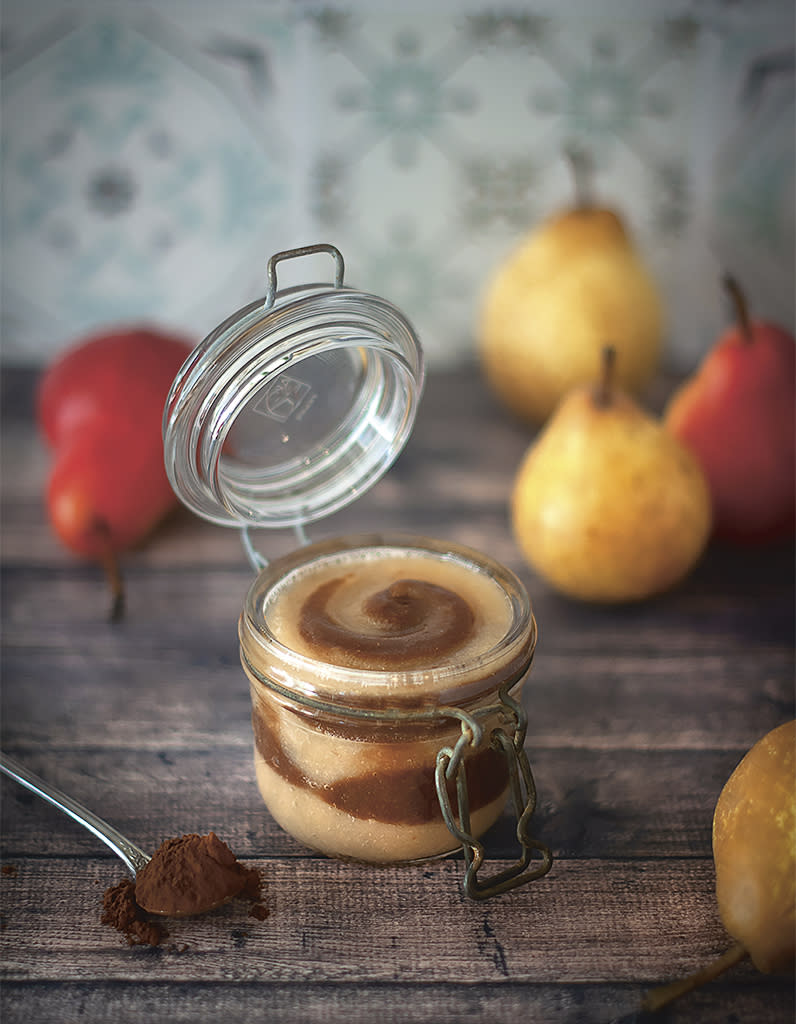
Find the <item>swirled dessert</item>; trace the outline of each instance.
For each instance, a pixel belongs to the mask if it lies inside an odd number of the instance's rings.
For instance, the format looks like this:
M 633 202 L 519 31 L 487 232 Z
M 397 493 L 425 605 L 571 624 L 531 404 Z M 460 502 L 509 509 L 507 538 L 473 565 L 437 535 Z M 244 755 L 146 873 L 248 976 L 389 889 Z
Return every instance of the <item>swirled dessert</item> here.
M 251 683 L 257 783 L 268 808 L 283 828 L 306 845 L 334 856 L 381 863 L 428 859 L 449 852 L 458 846 L 444 819 L 436 777 L 438 752 L 451 753 L 463 735 L 470 832 L 481 835 L 500 815 L 508 789 L 508 769 L 502 752 L 490 740 L 492 729 L 513 729 L 495 695 L 507 683 L 516 697 L 531 659 L 535 633 L 526 594 L 517 580 L 502 567 L 467 549 L 432 541 L 367 537 L 315 545 L 265 569 L 251 589 L 240 627 L 242 660 Z M 460 815 L 454 777 L 444 780 L 444 798 L 455 816 Z M 469 724 L 474 721 L 484 734 L 479 743 Z

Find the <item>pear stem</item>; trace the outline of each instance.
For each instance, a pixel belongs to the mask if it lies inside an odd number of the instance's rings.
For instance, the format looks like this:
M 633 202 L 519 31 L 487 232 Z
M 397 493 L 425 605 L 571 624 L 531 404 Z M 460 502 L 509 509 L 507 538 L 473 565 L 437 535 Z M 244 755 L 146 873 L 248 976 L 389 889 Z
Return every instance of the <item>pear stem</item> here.
M 117 555 L 112 545 L 109 526 L 103 521 L 99 521 L 97 527 L 103 538 L 104 547 L 101 560 L 111 592 L 111 605 L 109 613 L 109 621 L 115 624 L 123 619 L 125 610 L 125 589 Z
M 602 351 L 601 376 L 595 394 L 595 404 L 602 408 L 608 408 L 613 402 L 614 371 L 616 359 L 616 349 L 612 346 L 605 346 Z
M 666 1006 L 677 998 L 690 992 L 713 980 L 748 956 L 748 952 L 742 943 L 736 943 L 720 956 L 705 967 L 690 975 L 674 982 L 657 987 L 648 992 L 642 1000 L 641 1007 L 643 1011 L 654 1012 Z
M 573 179 L 575 196 L 575 206 L 580 209 L 586 209 L 592 205 L 592 188 L 593 162 L 585 150 L 571 142 L 565 149 L 565 155 L 569 164 Z
M 751 323 L 746 298 L 736 279 L 730 274 L 724 274 L 723 283 L 731 299 L 736 319 L 742 334 L 747 344 L 752 341 Z

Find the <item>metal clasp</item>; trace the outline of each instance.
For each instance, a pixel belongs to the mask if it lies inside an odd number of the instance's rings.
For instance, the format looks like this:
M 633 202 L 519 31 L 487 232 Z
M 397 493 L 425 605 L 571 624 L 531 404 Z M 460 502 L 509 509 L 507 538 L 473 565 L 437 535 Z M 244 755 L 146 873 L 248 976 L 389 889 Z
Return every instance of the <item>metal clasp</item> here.
M 343 288 L 345 264 L 342 254 L 334 245 L 327 243 L 319 243 L 313 245 L 277 252 L 269 258 L 266 269 L 266 291 L 263 301 L 263 310 L 268 310 L 273 306 L 278 291 L 276 271 L 277 264 L 284 260 L 322 253 L 331 255 L 335 263 L 334 289 Z M 245 524 L 240 528 L 242 544 L 249 562 L 255 572 L 259 572 L 268 565 L 268 561 L 254 546 L 249 530 L 249 525 Z M 309 541 L 303 523 L 296 523 L 294 529 L 299 546 L 308 545 Z
M 524 746 L 527 728 L 527 715 L 522 705 L 509 694 L 510 682 L 499 690 L 500 709 L 514 721 L 514 731 L 511 737 L 501 728 L 492 729 L 490 741 L 494 749 L 502 751 L 507 761 L 512 801 L 517 822 L 516 835 L 522 851 L 517 861 L 508 868 L 483 881 L 478 879 L 478 872 L 484 861 L 484 846 L 472 835 L 464 757 L 467 746 L 476 748 L 483 739 L 483 729 L 472 716 L 461 715 L 462 733 L 454 747 L 443 747 L 437 754 L 435 777 L 436 790 L 444 820 L 449 830 L 462 845 L 465 862 L 464 891 L 470 899 L 481 900 L 500 894 L 541 877 L 552 867 L 552 854 L 548 847 L 530 836 L 530 821 L 536 806 L 536 787 Z M 452 808 L 447 783 L 455 779 L 458 808 L 458 823 Z
M 251 537 L 249 524 L 240 527 L 241 541 L 248 560 L 254 570 L 257 574 L 269 565 L 268 559 L 257 550 Z M 311 542 L 302 523 L 296 523 L 293 528 L 297 543 L 299 547 L 306 546 Z
M 335 262 L 335 273 L 334 286 L 337 290 L 343 286 L 344 272 L 344 262 L 342 254 L 334 245 L 326 243 L 320 243 L 312 245 L 279 252 L 269 258 L 266 269 L 266 276 L 267 286 L 262 308 L 267 311 L 274 303 L 277 292 L 276 267 L 278 262 L 289 259 L 322 253 L 330 254 Z

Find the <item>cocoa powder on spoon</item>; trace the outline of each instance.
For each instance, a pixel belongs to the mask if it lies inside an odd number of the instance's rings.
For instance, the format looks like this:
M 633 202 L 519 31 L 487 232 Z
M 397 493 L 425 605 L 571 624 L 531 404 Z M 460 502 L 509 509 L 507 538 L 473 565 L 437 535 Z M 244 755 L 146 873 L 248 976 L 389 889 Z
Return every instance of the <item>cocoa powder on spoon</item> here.
M 169 932 L 151 916 L 182 917 L 205 913 L 235 897 L 247 898 L 252 904 L 249 914 L 260 919 L 267 917 L 267 909 L 261 900 L 262 884 L 259 870 L 242 865 L 226 844 L 212 832 L 206 835 L 189 834 L 167 840 L 161 844 L 145 867 L 138 872 L 135 882 L 127 878 L 106 890 L 103 899 L 102 923 L 114 927 L 127 937 L 131 945 L 140 944 L 158 945 Z

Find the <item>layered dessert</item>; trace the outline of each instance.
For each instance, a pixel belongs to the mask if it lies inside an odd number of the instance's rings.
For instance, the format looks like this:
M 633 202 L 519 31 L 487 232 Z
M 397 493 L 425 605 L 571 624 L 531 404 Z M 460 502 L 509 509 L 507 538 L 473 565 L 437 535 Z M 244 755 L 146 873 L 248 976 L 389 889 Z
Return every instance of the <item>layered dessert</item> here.
M 256 776 L 261 795 L 278 824 L 304 844 L 332 856 L 382 863 L 422 860 L 441 855 L 459 847 L 444 821 L 435 780 L 438 751 L 453 749 L 462 733 L 462 714 L 476 720 L 483 730 L 481 743 L 467 743 L 464 760 L 471 831 L 477 837 L 499 817 L 505 803 L 509 779 L 505 756 L 490 740 L 494 728 L 513 733 L 514 722 L 498 702 L 497 690 L 507 683 L 516 698 L 532 654 L 535 633 L 527 597 L 518 581 L 502 567 L 469 550 L 427 540 L 368 537 L 307 547 L 263 571 L 251 589 L 240 625 L 242 660 L 251 684 Z M 459 819 L 455 780 L 446 782 L 449 805 Z

